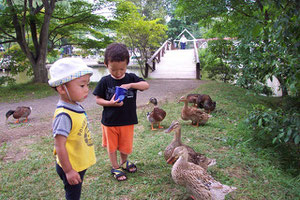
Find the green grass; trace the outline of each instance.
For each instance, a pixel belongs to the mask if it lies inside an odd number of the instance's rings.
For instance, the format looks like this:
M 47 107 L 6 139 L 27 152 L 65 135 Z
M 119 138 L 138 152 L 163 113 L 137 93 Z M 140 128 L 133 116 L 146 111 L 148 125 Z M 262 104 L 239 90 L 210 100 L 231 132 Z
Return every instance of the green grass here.
M 46 83 L 27 83 L 25 84 L 18 84 L 10 86 L 1 86 L 0 89 L 0 103 L 2 103 L 7 102 L 5 103 L 17 102 L 34 99 L 38 99 L 50 96 L 55 95 L 58 93 Z M 90 88 L 95 88 L 95 87 L 97 83 L 92 82 L 91 84 L 90 82 Z
M 162 124 L 166 129 L 173 120 L 179 120 L 182 126 L 182 141 L 196 150 L 205 154 L 209 157 L 217 159 L 217 165 L 209 168 L 209 173 L 216 179 L 223 183 L 237 187 L 237 191 L 227 195 L 226 199 L 273 199 L 292 200 L 300 198 L 299 190 L 300 186 L 299 176 L 284 167 L 283 160 L 290 159 L 270 148 L 261 148 L 250 136 L 251 132 L 244 123 L 247 111 L 251 109 L 253 104 L 262 104 L 272 106 L 277 105 L 279 98 L 261 97 L 248 94 L 245 90 L 226 84 L 210 82 L 192 92 L 209 94 L 217 103 L 217 108 L 212 117 L 206 125 L 198 128 L 189 125 L 188 121 L 181 121 L 180 114 L 183 104 L 175 102 L 166 102 L 160 105 L 168 113 Z M 138 109 L 139 124 L 135 126 L 134 150 L 129 159 L 138 165 L 138 173 L 129 174 L 127 182 L 117 182 L 110 174 L 110 165 L 106 150 L 101 147 L 101 133 L 99 116 L 101 109 L 87 111 L 91 120 L 90 125 L 94 140 L 97 159 L 97 163 L 87 171 L 84 181 L 82 195 L 82 199 L 137 199 L 150 199 L 161 200 L 170 199 L 179 200 L 184 199 L 188 196 L 184 188 L 175 184 L 172 179 L 170 172 L 172 166 L 166 164 L 163 154 L 165 148 L 173 138 L 173 133 L 166 134 L 162 131 L 150 131 L 150 126 L 145 117 L 147 112 L 151 110 L 150 105 Z M 0 199 L 64 199 L 63 185 L 55 171 L 54 164 L 54 158 L 52 154 L 53 140 L 49 126 L 49 136 L 40 138 L 36 143 L 27 146 L 30 153 L 22 160 L 14 162 L 10 161 L 0 161 L 1 176 L 0 181 Z M 0 152 L 1 158 L 10 147 L 11 143 L 0 146 Z M 299 172 L 298 166 L 289 166 L 295 171 Z

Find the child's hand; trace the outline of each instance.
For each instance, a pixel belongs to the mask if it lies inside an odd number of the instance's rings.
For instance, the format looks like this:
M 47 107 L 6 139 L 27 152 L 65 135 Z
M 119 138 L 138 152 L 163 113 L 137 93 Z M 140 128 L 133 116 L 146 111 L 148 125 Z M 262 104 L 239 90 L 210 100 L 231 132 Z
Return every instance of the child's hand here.
M 114 94 L 110 101 L 112 107 L 113 106 L 119 106 L 119 107 L 123 106 L 123 101 L 119 102 L 119 99 L 115 100 L 115 95 L 117 94 Z
M 122 84 L 120 87 L 127 89 L 127 90 L 131 88 L 131 83 L 127 84 Z
M 72 185 L 76 185 L 82 182 L 81 178 L 79 174 L 79 173 L 72 169 L 71 171 L 70 169 L 70 171 L 66 173 L 66 177 L 69 184 Z

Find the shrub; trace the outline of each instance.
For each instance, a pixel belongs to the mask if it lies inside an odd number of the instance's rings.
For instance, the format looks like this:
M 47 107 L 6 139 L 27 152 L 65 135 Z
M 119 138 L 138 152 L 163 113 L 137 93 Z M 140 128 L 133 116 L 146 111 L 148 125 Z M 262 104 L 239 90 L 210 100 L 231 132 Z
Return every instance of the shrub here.
M 16 80 L 13 78 L 9 76 L 4 76 L 0 77 L 0 86 L 12 85 L 15 84 Z
M 233 47 L 234 49 L 233 43 L 232 41 L 222 40 L 214 40 L 208 42 L 208 48 L 204 50 L 200 50 L 199 53 L 200 60 L 202 65 L 204 69 L 208 74 L 208 78 L 212 79 L 213 80 L 220 80 L 226 83 L 227 82 L 233 82 L 238 71 L 230 62 L 231 62 L 231 54 Z
M 277 144 L 284 143 L 294 144 L 299 146 L 300 138 L 300 113 L 293 109 L 291 109 L 288 111 L 278 108 L 277 110 L 273 110 L 257 104 L 252 112 L 251 111 L 246 121 L 253 129 L 255 131 L 252 133 L 254 137 L 264 142 L 269 143 Z

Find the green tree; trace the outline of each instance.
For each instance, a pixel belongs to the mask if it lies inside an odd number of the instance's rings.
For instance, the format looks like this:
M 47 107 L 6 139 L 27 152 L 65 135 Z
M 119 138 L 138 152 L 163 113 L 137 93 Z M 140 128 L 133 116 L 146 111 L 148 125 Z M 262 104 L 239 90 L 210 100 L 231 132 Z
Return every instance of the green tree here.
M 31 65 L 34 77 L 34 82 L 47 82 L 48 78 L 46 65 L 47 52 L 52 50 L 60 46 L 62 38 L 67 39 L 69 44 L 75 44 L 90 48 L 93 47 L 102 47 L 108 42 L 108 38 L 103 35 L 98 31 L 100 28 L 105 26 L 105 21 L 104 17 L 92 13 L 102 4 L 91 4 L 82 0 L 65 1 L 49 0 L 39 0 L 35 1 L 31 0 L 18 1 L 6 0 L 1 0 L 0 17 L 0 36 L 2 40 L 0 44 L 13 43 L 17 43 Z M 94 35 L 98 40 L 92 40 L 86 37 L 88 35 Z
M 264 1 L 259 0 L 255 1 L 245 1 L 233 0 L 225 1 L 221 0 L 211 1 L 198 0 L 190 1 L 179 0 L 177 13 L 182 16 L 188 16 L 199 21 L 200 24 L 210 28 L 206 36 L 211 37 L 236 37 L 238 41 L 234 59 L 237 67 L 242 67 L 243 72 L 239 78 L 244 80 L 243 82 L 254 84 L 259 84 L 264 82 L 266 78 L 272 78 L 273 75 L 279 80 L 284 96 L 288 95 L 288 90 L 293 94 L 299 94 L 300 87 L 299 38 L 300 33 L 299 26 L 300 19 L 299 15 L 300 1 L 292 0 L 274 1 L 270 0 Z M 255 77 L 255 82 L 247 79 Z
M 208 48 L 204 49 L 200 52 L 200 57 L 202 66 L 204 70 L 208 72 L 208 77 L 215 80 L 215 79 L 223 81 L 225 83 L 232 81 L 233 81 L 238 71 L 235 67 L 232 66 L 231 59 L 232 54 L 233 42 L 229 40 L 213 40 L 208 42 Z
M 127 1 L 121 1 L 117 4 L 117 8 L 115 12 L 117 37 L 119 41 L 123 42 L 131 49 L 133 54 L 135 54 L 138 59 L 138 61 L 142 75 L 145 77 L 146 75 L 145 68 L 145 64 L 151 53 L 157 49 L 166 37 L 165 30 L 166 32 L 166 26 L 158 23 L 161 19 L 157 19 L 149 21 L 145 20 L 137 10 L 136 6 L 132 3 Z
M 169 11 L 170 11 L 172 5 L 173 5 L 171 0 L 159 0 L 161 1 L 153 0 L 130 0 L 130 2 L 134 3 L 139 13 L 143 16 L 147 18 L 147 20 L 153 20 L 159 18 L 162 20 L 162 24 L 163 23 L 167 22 L 165 21 Z

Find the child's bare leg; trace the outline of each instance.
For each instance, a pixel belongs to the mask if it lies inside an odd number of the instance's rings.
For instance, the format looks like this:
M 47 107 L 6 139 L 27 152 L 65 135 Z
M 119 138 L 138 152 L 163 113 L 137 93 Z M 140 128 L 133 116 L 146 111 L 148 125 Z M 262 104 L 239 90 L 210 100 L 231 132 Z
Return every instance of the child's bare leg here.
M 125 154 L 120 152 L 120 159 L 121 165 L 125 162 L 127 161 L 128 155 L 129 154 Z
M 110 161 L 112 165 L 113 168 L 115 169 L 119 168 L 119 166 L 117 160 L 117 151 L 116 151 L 112 153 L 108 153 L 109 155 Z
M 108 153 L 112 167 L 115 169 L 121 168 L 120 167 L 117 161 L 117 151 L 116 151 L 112 153 Z M 117 178 L 119 181 L 125 180 L 128 178 L 125 176 L 121 176 Z

